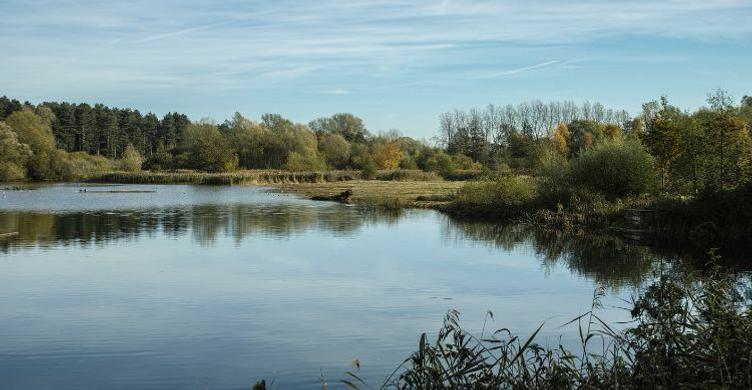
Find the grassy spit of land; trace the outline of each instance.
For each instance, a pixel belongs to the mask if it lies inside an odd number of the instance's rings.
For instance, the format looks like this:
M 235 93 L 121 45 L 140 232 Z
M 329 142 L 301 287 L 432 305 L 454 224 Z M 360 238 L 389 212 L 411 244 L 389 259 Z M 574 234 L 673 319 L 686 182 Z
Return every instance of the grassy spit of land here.
M 113 172 L 94 177 L 90 182 L 109 183 L 154 184 L 259 185 L 274 187 L 277 191 L 296 194 L 310 199 L 374 205 L 392 209 L 409 207 L 437 209 L 459 219 L 500 222 L 529 223 L 556 229 L 574 229 L 590 232 L 638 233 L 672 245 L 694 244 L 706 249 L 710 247 L 738 247 L 740 243 L 749 246 L 752 227 L 748 222 L 752 215 L 748 200 L 752 198 L 752 184 L 718 192 L 701 193 L 691 197 L 671 196 L 654 193 L 610 197 L 599 191 L 568 180 L 558 183 L 550 176 L 525 176 L 510 174 L 473 176 L 476 180 L 453 181 L 444 179 L 436 174 L 413 170 L 378 171 L 366 179 L 360 171 L 295 172 L 280 170 L 241 170 L 227 173 L 209 173 L 189 171 L 159 172 Z M 629 218 L 640 219 L 637 223 Z
M 344 192 L 350 190 L 353 194 L 347 199 L 350 203 L 375 205 L 390 208 L 439 208 L 449 204 L 454 197 L 454 193 L 462 186 L 463 182 L 442 181 L 438 180 L 426 181 L 394 181 L 372 180 L 355 180 L 346 182 L 289 183 L 278 184 L 277 188 L 283 192 L 293 193 L 314 199 L 335 199 Z
M 461 181 L 448 181 L 435 174 L 414 170 L 390 170 L 378 171 L 370 179 L 364 179 L 360 171 L 293 172 L 281 170 L 244 170 L 226 173 L 213 173 L 186 171 L 169 172 L 113 172 L 94 177 L 88 182 L 103 183 L 153 184 L 248 185 L 259 185 L 270 186 L 281 192 L 292 193 L 308 198 L 322 200 L 335 200 L 342 192 L 349 191 L 353 194 L 346 199 L 348 203 L 368 204 L 392 208 L 414 207 L 423 208 L 438 208 L 446 206 L 453 199 L 456 192 L 465 183 Z

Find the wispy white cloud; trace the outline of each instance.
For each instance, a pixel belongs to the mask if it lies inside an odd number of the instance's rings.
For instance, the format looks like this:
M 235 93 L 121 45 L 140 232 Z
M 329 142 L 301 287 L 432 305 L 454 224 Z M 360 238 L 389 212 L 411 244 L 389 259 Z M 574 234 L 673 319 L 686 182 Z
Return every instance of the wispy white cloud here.
M 561 60 L 551 60 L 532 65 L 520 67 L 512 69 L 499 72 L 488 73 L 483 77 L 489 78 L 510 76 L 528 72 L 561 63 Z
M 556 0 L 317 0 L 238 1 L 224 0 L 133 0 L 125 2 L 30 0 L 0 0 L 0 14 L 4 15 L 0 30 L 0 86 L 3 93 L 44 95 L 46 91 L 112 90 L 124 94 L 147 90 L 154 96 L 186 96 L 193 92 L 230 95 L 264 91 L 253 95 L 285 94 L 289 96 L 300 90 L 334 94 L 357 91 L 358 97 L 368 95 L 382 106 L 405 97 L 391 98 L 397 92 L 444 90 L 447 99 L 481 88 L 534 78 L 516 76 L 552 74 L 564 70 L 572 73 L 619 56 L 629 57 L 627 72 L 641 72 L 640 66 L 660 66 L 659 55 L 673 56 L 676 65 L 708 57 L 680 45 L 709 44 L 735 44 L 738 54 L 752 49 L 752 3 L 748 0 L 627 0 L 617 1 L 575 0 L 563 2 Z M 627 66 L 625 62 L 611 61 L 610 66 Z M 582 58 L 575 65 L 565 58 Z M 348 86 L 340 91 L 331 85 Z
M 168 38 L 172 38 L 198 31 L 204 30 L 215 27 L 220 26 L 228 22 L 219 22 L 215 23 L 186 28 L 175 31 L 164 33 L 152 35 L 136 40 L 136 42 L 149 42 Z

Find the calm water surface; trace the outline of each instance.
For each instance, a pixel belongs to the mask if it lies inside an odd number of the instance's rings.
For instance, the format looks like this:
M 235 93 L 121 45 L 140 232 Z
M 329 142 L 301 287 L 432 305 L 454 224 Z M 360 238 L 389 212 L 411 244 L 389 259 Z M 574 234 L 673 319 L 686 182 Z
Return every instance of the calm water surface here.
M 251 187 L 157 186 L 92 186 L 83 194 L 76 185 L 53 185 L 30 191 L 8 191 L 0 200 L 0 233 L 17 231 L 20 235 L 0 240 L 0 389 L 249 388 L 257 379 L 273 380 L 278 388 L 321 388 L 320 379 L 335 383 L 357 358 L 362 362 L 361 375 L 377 384 L 416 347 L 421 332 L 436 332 L 447 309 L 460 310 L 465 327 L 479 332 L 488 309 L 496 315 L 489 328 L 507 327 L 524 336 L 546 321 L 541 340 L 557 346 L 561 334 L 565 344 L 575 345 L 576 329 L 558 327 L 589 308 L 595 287 L 603 284 L 608 291 L 601 317 L 615 321 L 628 318 L 619 299 L 631 296 L 656 266 L 656 256 L 644 248 L 628 246 L 612 239 L 582 241 L 529 229 L 454 222 L 436 211 L 416 210 L 397 213 L 323 202 L 314 202 Z M 98 193 L 91 190 L 155 190 L 150 193 Z

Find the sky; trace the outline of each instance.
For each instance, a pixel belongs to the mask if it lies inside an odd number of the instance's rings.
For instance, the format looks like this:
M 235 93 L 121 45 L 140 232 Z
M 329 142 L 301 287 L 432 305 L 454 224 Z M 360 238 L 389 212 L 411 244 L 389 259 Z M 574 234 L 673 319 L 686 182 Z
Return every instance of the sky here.
M 752 0 L 630 0 L 626 1 L 474 0 L 319 0 L 297 1 L 183 0 L 77 1 L 55 0 L 0 0 L 0 94 L 32 102 L 61 101 L 101 103 L 163 114 L 171 110 L 186 113 L 193 119 L 209 117 L 221 122 L 237 111 L 255 120 L 268 111 L 302 122 L 344 111 L 361 117 L 372 132 L 396 129 L 412 137 L 429 139 L 436 134 L 439 114 L 449 110 L 541 100 L 599 101 L 608 107 L 638 112 L 642 103 L 667 94 L 671 102 L 689 110 L 703 105 L 709 91 L 722 87 L 737 99 L 752 92 Z

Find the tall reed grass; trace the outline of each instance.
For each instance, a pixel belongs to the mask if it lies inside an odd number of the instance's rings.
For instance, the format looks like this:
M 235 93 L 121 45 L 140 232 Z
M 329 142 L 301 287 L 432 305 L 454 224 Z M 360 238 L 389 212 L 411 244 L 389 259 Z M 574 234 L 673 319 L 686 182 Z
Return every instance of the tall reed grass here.
M 744 294 L 750 292 L 749 285 L 741 289 L 736 278 L 712 266 L 711 271 L 701 275 L 678 277 L 667 271 L 656 276 L 656 281 L 631 302 L 632 320 L 624 330 L 618 330 L 598 317 L 603 290 L 596 290 L 590 310 L 564 325 L 578 325 L 580 346 L 577 350 L 570 350 L 561 345 L 545 346 L 538 343 L 537 336 L 543 324 L 528 337 L 520 338 L 504 327 L 490 334 L 473 334 L 460 327 L 458 311 L 449 311 L 435 341 L 429 341 L 425 333 L 420 337 L 417 350 L 400 365 L 379 388 L 412 389 L 721 389 L 752 388 L 752 306 Z M 372 388 L 354 371 L 346 372 L 342 383 L 350 389 Z
M 352 171 L 304 172 L 294 172 L 279 170 L 245 170 L 241 171 L 222 173 L 211 173 L 187 171 L 163 172 L 117 172 L 107 173 L 90 179 L 91 182 L 101 182 L 135 184 L 194 184 L 217 185 L 262 184 L 307 183 L 314 183 L 355 180 L 359 178 L 358 172 Z
M 358 180 L 363 178 L 359 171 L 323 171 L 297 172 L 282 170 L 243 170 L 231 172 L 217 173 L 199 172 L 187 170 L 164 172 L 112 172 L 102 173 L 89 179 L 92 182 L 105 182 L 135 184 L 199 184 L 222 185 L 247 184 L 280 184 L 319 183 Z M 441 177 L 434 173 L 417 170 L 384 170 L 375 172 L 373 179 L 383 181 L 442 181 Z

